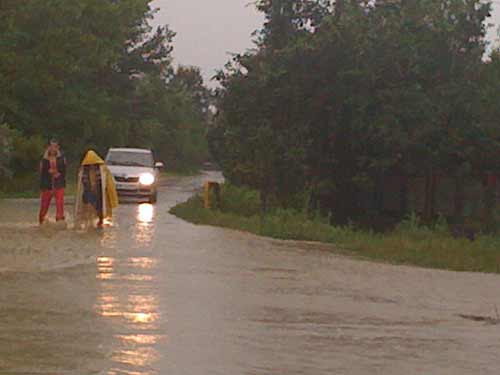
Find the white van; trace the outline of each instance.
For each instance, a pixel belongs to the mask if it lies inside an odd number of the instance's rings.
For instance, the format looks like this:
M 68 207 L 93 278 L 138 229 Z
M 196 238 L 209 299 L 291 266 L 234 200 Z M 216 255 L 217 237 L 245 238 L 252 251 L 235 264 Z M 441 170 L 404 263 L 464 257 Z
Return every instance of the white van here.
M 157 202 L 157 189 L 159 178 L 159 172 L 165 166 L 160 162 L 155 162 L 152 151 L 147 149 L 127 148 L 110 148 L 106 157 L 106 164 L 110 170 L 114 178 L 119 197 L 132 197 L 141 199 L 145 198 L 151 203 Z

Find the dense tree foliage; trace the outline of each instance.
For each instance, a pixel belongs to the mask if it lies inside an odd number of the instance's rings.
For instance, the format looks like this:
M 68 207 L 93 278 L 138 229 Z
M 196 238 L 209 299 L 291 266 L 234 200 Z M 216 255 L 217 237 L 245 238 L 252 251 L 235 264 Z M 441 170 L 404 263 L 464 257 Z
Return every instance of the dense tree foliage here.
M 485 24 L 491 5 L 477 0 L 371 1 L 338 1 L 333 5 L 317 0 L 276 0 L 258 2 L 259 9 L 265 12 L 267 21 L 258 41 L 258 49 L 235 57 L 218 77 L 222 87 L 219 93 L 219 116 L 209 135 L 211 147 L 225 174 L 233 183 L 249 185 L 259 189 L 265 210 L 270 198 L 282 206 L 317 205 L 341 222 L 356 216 L 359 206 L 356 197 L 362 192 L 376 195 L 384 176 L 390 172 L 401 177 L 402 185 L 412 175 L 426 178 L 426 215 L 433 215 L 434 179 L 439 170 L 457 178 L 499 172 L 499 54 L 494 52 L 490 62 L 485 62 Z
M 71 1 L 59 0 L 1 0 L 0 8 L 0 123 L 6 123 L 16 133 L 17 147 L 37 150 L 49 137 L 59 137 L 70 160 L 77 161 L 82 151 L 89 146 L 95 147 L 103 154 L 109 146 L 133 146 L 150 147 L 171 167 L 182 167 L 206 157 L 206 146 L 203 142 L 204 120 L 199 113 L 199 98 L 187 88 L 180 88 L 172 84 L 178 74 L 173 68 L 171 55 L 174 33 L 165 26 L 152 31 L 148 23 L 153 14 L 149 0 L 128 0 L 114 1 L 92 0 Z M 21 163 L 13 158 L 10 164 L 16 173 L 33 173 L 34 165 L 29 161 Z

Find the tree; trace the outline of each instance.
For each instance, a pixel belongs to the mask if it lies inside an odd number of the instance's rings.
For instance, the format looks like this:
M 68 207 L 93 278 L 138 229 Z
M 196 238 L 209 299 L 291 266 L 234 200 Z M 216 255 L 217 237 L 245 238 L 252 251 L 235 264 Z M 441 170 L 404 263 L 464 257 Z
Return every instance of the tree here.
M 260 0 L 256 2 L 257 9 L 265 14 L 266 20 L 263 29 L 258 33 L 259 37 L 259 44 L 261 48 L 267 48 L 272 51 L 281 49 L 289 45 L 291 39 L 299 34 L 315 30 L 321 23 L 324 17 L 329 13 L 330 5 L 330 0 Z
M 56 0 L 1 0 L 0 9 L 0 119 L 8 124 L 28 145 L 32 142 L 40 143 L 50 137 L 60 138 L 69 160 L 77 162 L 85 148 L 92 147 L 103 153 L 111 146 L 125 146 L 133 143 L 143 147 L 167 147 L 156 138 L 174 134 L 168 138 L 174 146 L 176 138 L 183 138 L 185 147 L 192 147 L 189 138 L 192 134 L 183 130 L 181 123 L 190 123 L 197 108 L 189 95 L 171 87 L 170 83 L 174 76 L 171 55 L 175 33 L 165 26 L 152 30 L 148 23 L 154 13 L 150 6 L 151 0 L 98 1 L 94 0 L 68 1 Z M 15 157 L 10 160 L 15 173 L 32 173 L 36 166 L 27 156 L 27 164 Z M 160 155 L 171 151 L 157 150 Z M 181 103 L 179 109 L 170 103 Z M 184 163 L 197 162 L 187 160 L 183 157 Z
M 360 2 L 336 2 L 333 10 L 320 2 L 289 1 L 259 2 L 260 9 L 266 13 L 267 22 L 260 34 L 259 49 L 236 57 L 219 78 L 223 87 L 219 94 L 220 118 L 210 132 L 210 141 L 227 177 L 234 182 L 252 185 L 262 191 L 269 190 L 281 205 L 297 205 L 297 198 L 308 192 L 310 199 L 343 224 L 360 213 L 359 193 L 377 196 L 386 174 L 400 175 L 401 193 L 401 211 L 408 209 L 405 196 L 408 178 L 425 175 L 427 181 L 425 214 L 430 219 L 435 212 L 436 183 L 439 170 L 460 176 L 467 172 L 466 165 L 474 162 L 482 146 L 477 142 L 464 152 L 464 141 L 478 138 L 493 139 L 482 130 L 481 76 L 484 66 L 485 20 L 489 13 L 490 6 L 476 0 L 429 0 L 421 2 L 394 1 Z M 304 4 L 320 10 L 319 17 L 310 17 Z
M 170 85 L 175 88 L 184 92 L 192 99 L 201 118 L 205 120 L 209 112 L 209 107 L 211 104 L 211 100 L 212 92 L 205 86 L 203 77 L 202 76 L 200 68 L 191 66 L 186 66 L 180 65 L 175 72 L 170 82 Z

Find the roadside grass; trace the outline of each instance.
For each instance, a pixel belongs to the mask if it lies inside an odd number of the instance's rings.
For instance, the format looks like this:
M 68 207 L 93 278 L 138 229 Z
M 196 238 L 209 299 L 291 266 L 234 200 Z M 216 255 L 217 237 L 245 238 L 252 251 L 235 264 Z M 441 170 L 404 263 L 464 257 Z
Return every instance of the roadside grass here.
M 40 192 L 38 188 L 38 175 L 32 176 L 18 177 L 9 181 L 5 181 L 0 188 L 0 199 L 31 199 L 40 197 Z M 76 195 L 76 180 L 68 179 L 65 191 L 65 195 L 68 197 Z
M 19 176 L 12 179 L 4 179 L 0 187 L 0 199 L 13 198 L 35 198 L 39 196 L 39 192 L 37 189 L 37 185 L 38 180 L 36 175 L 28 175 L 24 176 Z
M 378 233 L 357 229 L 353 227 L 336 227 L 329 225 L 325 219 L 319 217 L 311 219 L 302 213 L 292 210 L 274 210 L 262 217 L 259 212 L 258 193 L 245 189 L 241 189 L 225 185 L 222 190 L 220 209 L 212 210 L 204 209 L 202 197 L 196 196 L 172 209 L 173 214 L 195 224 L 219 226 L 279 239 L 310 241 L 334 244 L 339 252 L 366 259 L 396 264 L 412 265 L 429 268 L 477 272 L 500 273 L 500 236 L 479 234 L 475 241 L 453 237 L 447 225 L 442 221 L 431 227 L 421 225 L 417 217 L 413 215 L 402 222 L 390 233 Z
M 192 168 L 187 169 L 169 170 L 168 170 L 161 173 L 162 176 L 167 177 L 190 177 L 198 175 L 200 172 L 200 170 L 196 168 Z
M 31 191 L 11 192 L 8 192 L 0 191 L 0 199 L 31 199 L 36 198 L 38 197 L 40 193 L 39 192 Z

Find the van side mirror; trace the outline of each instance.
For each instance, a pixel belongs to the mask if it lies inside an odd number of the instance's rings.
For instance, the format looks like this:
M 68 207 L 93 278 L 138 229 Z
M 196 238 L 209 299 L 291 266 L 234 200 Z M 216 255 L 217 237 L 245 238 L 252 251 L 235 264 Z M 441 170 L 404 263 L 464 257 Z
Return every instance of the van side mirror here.
M 165 168 L 165 166 L 163 162 L 156 162 L 155 164 L 155 168 L 157 169 L 161 169 L 160 170 Z

